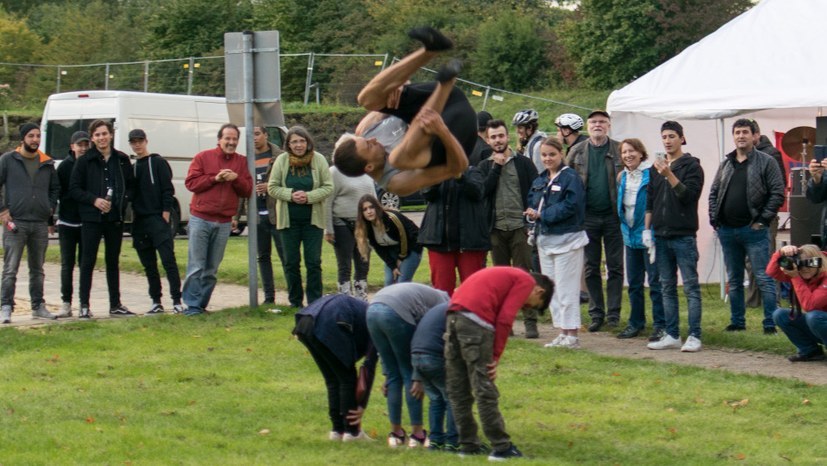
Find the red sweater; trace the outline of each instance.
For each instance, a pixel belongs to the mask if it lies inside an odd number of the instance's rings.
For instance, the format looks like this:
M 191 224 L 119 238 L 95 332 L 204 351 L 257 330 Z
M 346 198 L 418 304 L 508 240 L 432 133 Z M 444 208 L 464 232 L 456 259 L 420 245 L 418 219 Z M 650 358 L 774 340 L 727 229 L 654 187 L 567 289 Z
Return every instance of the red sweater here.
M 475 314 L 495 327 L 495 338 L 493 352 L 493 359 L 498 362 L 504 350 L 516 315 L 522 307 L 535 286 L 535 280 L 530 274 L 519 268 L 507 267 L 488 267 L 473 274 L 456 289 L 451 299 L 451 309 L 462 308 Z
M 799 276 L 793 277 L 792 279 L 783 273 L 778 264 L 778 259 L 781 253 L 777 250 L 773 255 L 768 264 L 766 270 L 767 274 L 777 280 L 783 282 L 791 282 L 802 311 L 807 312 L 814 310 L 827 311 L 827 274 L 820 274 L 807 281 Z
M 190 204 L 190 213 L 201 219 L 214 222 L 226 223 L 231 221 L 233 216 L 237 213 L 239 197 L 247 198 L 251 195 L 253 183 L 247 167 L 246 157 L 236 153 L 228 155 L 217 147 L 197 153 L 190 165 L 185 182 L 186 188 L 194 194 Z M 217 182 L 214 177 L 223 169 L 230 169 L 239 175 L 233 182 Z

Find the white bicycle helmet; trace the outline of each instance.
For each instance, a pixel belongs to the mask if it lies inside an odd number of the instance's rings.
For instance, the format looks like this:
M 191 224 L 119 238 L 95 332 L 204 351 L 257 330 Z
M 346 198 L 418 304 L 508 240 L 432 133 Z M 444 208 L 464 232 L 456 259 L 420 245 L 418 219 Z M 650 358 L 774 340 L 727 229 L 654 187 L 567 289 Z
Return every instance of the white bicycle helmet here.
M 555 125 L 560 128 L 568 128 L 574 131 L 578 131 L 583 128 L 584 122 L 582 118 L 576 114 L 570 113 L 566 113 L 557 117 L 555 121 Z
M 537 112 L 533 109 L 526 109 L 517 112 L 514 116 L 511 123 L 515 126 L 521 125 L 525 125 L 539 120 L 539 116 Z

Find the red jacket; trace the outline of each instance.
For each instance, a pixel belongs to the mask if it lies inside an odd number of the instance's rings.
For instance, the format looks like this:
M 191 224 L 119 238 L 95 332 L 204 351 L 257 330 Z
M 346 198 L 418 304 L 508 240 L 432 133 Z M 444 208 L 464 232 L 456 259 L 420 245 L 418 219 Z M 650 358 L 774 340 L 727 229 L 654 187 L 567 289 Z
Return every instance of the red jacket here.
M 240 197 L 247 198 L 251 196 L 253 183 L 247 167 L 246 157 L 236 153 L 227 155 L 217 147 L 198 153 L 194 158 L 189 168 L 185 183 L 186 188 L 194 194 L 190 204 L 190 213 L 204 220 L 223 223 L 230 222 L 237 211 Z M 223 169 L 230 169 L 239 175 L 233 182 L 215 182 L 215 176 Z
M 490 267 L 478 271 L 465 280 L 455 291 L 451 299 L 451 309 L 461 308 L 474 313 L 495 328 L 495 338 L 493 352 L 494 361 L 498 361 L 505 347 L 516 315 L 523 306 L 535 286 L 535 280 L 530 274 L 519 268 L 507 267 Z
M 793 277 L 792 279 L 783 273 L 778 264 L 778 259 L 780 256 L 780 252 L 776 250 L 767 266 L 766 273 L 775 279 L 782 282 L 791 282 L 794 289 L 796 297 L 800 305 L 802 312 L 807 312 L 815 310 L 827 311 L 827 274 L 820 274 L 807 281 L 799 276 Z

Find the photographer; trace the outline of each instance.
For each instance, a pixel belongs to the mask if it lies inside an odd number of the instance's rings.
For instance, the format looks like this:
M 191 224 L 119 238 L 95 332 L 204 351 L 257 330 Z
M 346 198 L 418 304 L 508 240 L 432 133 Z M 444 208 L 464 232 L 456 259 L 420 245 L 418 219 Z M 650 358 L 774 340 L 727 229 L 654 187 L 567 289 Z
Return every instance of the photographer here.
M 827 343 L 827 279 L 827 263 L 822 252 L 816 245 L 808 244 L 800 247 L 786 246 L 774 253 L 766 269 L 767 274 L 779 281 L 792 283 L 793 291 L 791 298 L 792 310 L 780 308 L 774 312 L 773 319 L 799 351 L 788 358 L 792 362 L 804 362 L 824 360 L 825 356 L 822 345 Z

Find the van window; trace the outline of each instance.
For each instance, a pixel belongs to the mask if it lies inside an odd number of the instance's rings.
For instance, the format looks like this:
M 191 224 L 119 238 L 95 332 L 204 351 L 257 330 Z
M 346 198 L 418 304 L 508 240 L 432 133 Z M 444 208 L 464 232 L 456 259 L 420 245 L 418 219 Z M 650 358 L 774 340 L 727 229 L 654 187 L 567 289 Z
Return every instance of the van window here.
M 68 155 L 71 136 L 75 131 L 87 131 L 90 124 L 98 118 L 93 119 L 56 120 L 48 121 L 46 129 L 47 137 L 45 147 L 45 152 L 54 159 L 58 160 L 62 160 Z M 114 124 L 115 118 L 103 119 Z

